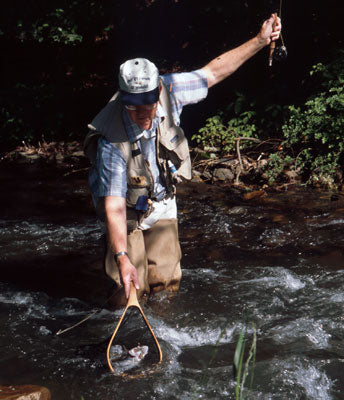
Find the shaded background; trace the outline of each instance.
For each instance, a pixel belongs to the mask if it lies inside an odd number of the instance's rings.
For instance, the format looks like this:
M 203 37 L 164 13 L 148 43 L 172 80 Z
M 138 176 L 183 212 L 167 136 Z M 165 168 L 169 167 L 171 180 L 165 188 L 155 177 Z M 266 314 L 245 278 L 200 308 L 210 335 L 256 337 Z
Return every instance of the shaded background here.
M 280 3 L 275 1 L 234 0 L 230 2 L 215 0 L 138 0 L 72 1 L 14 0 L 5 2 L 0 18 L 0 43 L 3 60 L 1 64 L 1 119 L 0 148 L 2 152 L 11 149 L 23 141 L 34 144 L 41 140 L 82 140 L 87 130 L 87 124 L 104 105 L 117 88 L 117 73 L 119 65 L 127 59 L 134 57 L 147 57 L 157 64 L 161 72 L 186 71 L 201 67 L 223 52 L 249 39 L 257 33 L 262 22 L 274 11 L 280 8 Z M 282 4 L 283 36 L 290 56 L 283 62 L 274 62 L 272 68 L 267 67 L 268 49 L 263 50 L 226 81 L 211 90 L 207 101 L 184 110 L 183 125 L 188 137 L 197 132 L 207 118 L 234 99 L 238 90 L 258 102 L 284 105 L 301 103 L 314 89 L 313 82 L 308 79 L 311 66 L 319 62 L 326 63 L 336 57 L 336 51 L 342 47 L 342 19 L 343 3 L 338 0 L 290 2 L 284 0 Z

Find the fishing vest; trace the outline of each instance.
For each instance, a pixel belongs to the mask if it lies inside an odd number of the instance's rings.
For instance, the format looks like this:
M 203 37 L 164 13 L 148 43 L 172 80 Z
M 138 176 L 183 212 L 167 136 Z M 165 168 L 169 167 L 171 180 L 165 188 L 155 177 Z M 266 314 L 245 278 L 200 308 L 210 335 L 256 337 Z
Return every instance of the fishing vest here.
M 104 137 L 121 151 L 126 161 L 127 169 L 127 195 L 126 200 L 128 208 L 135 208 L 135 207 L 140 196 L 147 196 L 149 199 L 153 199 L 154 182 L 151 170 L 138 145 L 138 141 L 130 143 L 122 118 L 122 104 L 120 92 L 117 92 L 110 100 L 109 102 L 93 120 L 88 126 L 90 130 L 84 141 L 84 151 L 91 163 L 95 163 L 97 152 L 97 143 L 100 136 Z M 173 122 L 171 99 L 166 86 L 161 82 L 162 88 L 159 99 L 159 102 L 164 109 L 167 115 L 163 117 L 156 131 L 156 147 L 157 163 L 161 174 L 165 182 L 167 194 L 171 194 L 175 192 L 175 188 L 176 180 L 181 177 L 187 179 L 191 179 L 191 162 L 188 144 L 187 140 L 182 129 Z M 172 175 L 169 160 L 175 167 L 177 172 Z

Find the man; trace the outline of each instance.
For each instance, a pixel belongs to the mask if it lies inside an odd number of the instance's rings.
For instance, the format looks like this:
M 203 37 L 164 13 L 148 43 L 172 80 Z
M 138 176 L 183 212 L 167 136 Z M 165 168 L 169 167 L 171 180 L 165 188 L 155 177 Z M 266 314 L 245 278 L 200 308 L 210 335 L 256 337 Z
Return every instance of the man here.
M 201 69 L 188 73 L 179 73 L 160 76 L 155 65 L 148 60 L 140 58 L 129 60 L 121 65 L 119 75 L 120 90 L 89 125 L 90 131 L 85 141 L 85 152 L 93 162 L 90 174 L 90 186 L 94 203 L 100 216 L 106 223 L 108 248 L 105 263 L 105 271 L 115 282 L 118 289 L 112 299 L 112 305 L 119 306 L 124 305 L 129 295 L 131 283 L 136 287 L 139 296 L 164 290 L 173 291 L 178 290 L 181 277 L 180 259 L 181 253 L 178 238 L 175 186 L 180 177 L 191 178 L 191 165 L 187 143 L 179 124 L 179 119 L 183 106 L 201 101 L 207 96 L 208 89 L 220 82 L 237 70 L 242 64 L 263 48 L 279 38 L 281 27 L 280 19 L 273 15 L 264 22 L 258 35 L 242 45 L 219 56 Z

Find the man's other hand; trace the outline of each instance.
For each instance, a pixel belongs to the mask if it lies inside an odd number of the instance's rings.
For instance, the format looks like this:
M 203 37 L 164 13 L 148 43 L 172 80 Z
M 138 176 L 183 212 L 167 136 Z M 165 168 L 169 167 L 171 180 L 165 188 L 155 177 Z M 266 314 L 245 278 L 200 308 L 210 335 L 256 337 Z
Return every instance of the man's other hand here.
M 118 257 L 118 260 L 119 268 L 125 291 L 126 297 L 127 298 L 129 298 L 131 281 L 134 285 L 136 289 L 139 289 L 139 285 L 137 271 L 134 265 L 132 265 L 127 255 L 122 255 Z

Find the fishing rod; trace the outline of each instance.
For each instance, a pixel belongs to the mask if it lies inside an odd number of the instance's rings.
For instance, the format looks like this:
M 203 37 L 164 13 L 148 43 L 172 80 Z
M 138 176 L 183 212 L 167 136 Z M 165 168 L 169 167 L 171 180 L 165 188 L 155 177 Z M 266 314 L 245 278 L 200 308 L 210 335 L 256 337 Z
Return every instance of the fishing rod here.
M 287 56 L 287 50 L 283 37 L 282 32 L 281 31 L 280 36 L 280 37 L 282 45 L 280 46 L 276 46 L 276 41 L 271 41 L 269 51 L 269 56 L 268 63 L 271 68 L 274 59 L 275 60 L 282 60 L 286 58 Z M 272 14 L 274 15 L 273 29 L 275 28 L 277 21 L 277 17 L 282 18 L 282 0 L 280 0 L 279 5 L 279 11 Z

